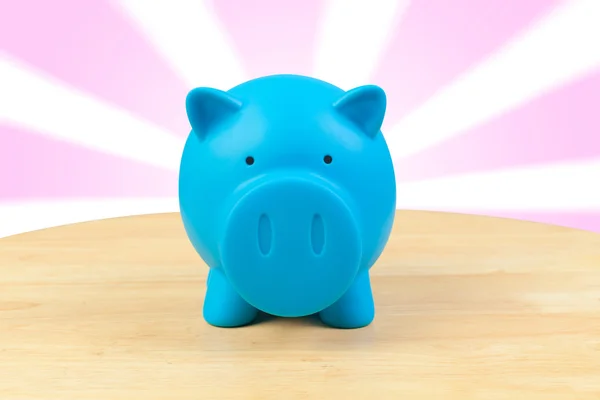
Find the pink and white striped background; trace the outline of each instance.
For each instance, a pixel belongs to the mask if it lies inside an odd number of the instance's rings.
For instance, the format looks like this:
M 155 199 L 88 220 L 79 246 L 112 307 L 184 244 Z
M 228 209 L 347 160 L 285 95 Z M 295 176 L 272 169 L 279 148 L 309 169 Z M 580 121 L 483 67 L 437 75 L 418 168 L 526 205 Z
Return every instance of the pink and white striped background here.
M 145 213 L 177 211 L 177 170 L 183 142 L 189 131 L 183 101 L 188 90 L 199 85 L 227 89 L 249 78 L 276 73 L 298 73 L 325 79 L 345 89 L 368 83 L 378 84 L 388 92 L 389 108 L 383 131 L 394 157 L 398 180 L 398 208 L 453 211 L 507 217 L 600 231 L 600 0 L 376 0 L 216 0 L 212 1 L 76 0 L 22 0 L 3 3 L 0 20 L 0 236 L 86 220 Z

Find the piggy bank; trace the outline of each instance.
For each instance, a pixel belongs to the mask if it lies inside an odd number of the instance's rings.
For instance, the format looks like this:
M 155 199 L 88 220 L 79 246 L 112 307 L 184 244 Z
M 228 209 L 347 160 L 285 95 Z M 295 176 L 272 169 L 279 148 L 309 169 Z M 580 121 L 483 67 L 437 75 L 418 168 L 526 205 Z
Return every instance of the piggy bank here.
M 379 86 L 365 85 L 346 91 L 323 81 L 298 75 L 273 75 L 248 81 L 227 91 L 202 87 L 191 90 L 186 99 L 186 111 L 192 129 L 186 141 L 179 171 L 179 200 L 181 217 L 190 242 L 209 268 L 203 314 L 207 323 L 220 327 L 235 327 L 251 323 L 259 311 L 279 317 L 297 317 L 317 314 L 324 324 L 338 328 L 360 328 L 372 323 L 375 313 L 369 271 L 382 252 L 389 237 L 395 216 L 396 192 L 393 164 L 387 145 L 380 130 L 386 110 L 386 94 Z

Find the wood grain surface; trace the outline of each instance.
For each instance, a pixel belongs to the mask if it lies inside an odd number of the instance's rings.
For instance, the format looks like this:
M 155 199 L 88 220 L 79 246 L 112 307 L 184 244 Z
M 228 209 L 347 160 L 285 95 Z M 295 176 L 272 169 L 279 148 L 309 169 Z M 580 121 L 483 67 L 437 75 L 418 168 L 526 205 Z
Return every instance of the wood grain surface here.
M 28 233 L 0 240 L 0 400 L 170 399 L 318 399 L 575 400 L 600 399 L 600 234 L 564 228 L 496 218 L 427 212 L 399 212 L 389 245 L 371 273 L 378 316 L 371 326 L 358 330 L 337 330 L 324 327 L 315 318 L 281 319 L 263 317 L 253 326 L 227 330 L 211 327 L 203 321 L 201 313 L 207 269 L 188 243 L 178 214 L 151 215 L 90 222 Z

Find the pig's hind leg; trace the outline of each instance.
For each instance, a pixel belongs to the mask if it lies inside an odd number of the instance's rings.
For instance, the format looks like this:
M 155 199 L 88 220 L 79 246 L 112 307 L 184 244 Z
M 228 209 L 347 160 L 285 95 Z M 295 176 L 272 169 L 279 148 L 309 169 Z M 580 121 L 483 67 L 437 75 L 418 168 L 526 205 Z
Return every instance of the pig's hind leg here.
M 373 320 L 375 315 L 375 311 L 369 275 L 368 271 L 363 271 L 357 276 L 354 282 L 348 290 L 339 300 L 329 307 L 320 312 L 319 315 L 323 323 L 332 327 L 346 329 L 360 328 L 369 325 Z
M 203 311 L 204 320 L 211 325 L 219 327 L 237 327 L 249 324 L 257 317 L 257 310 L 240 297 L 228 281 L 225 275 L 219 269 L 210 269 L 207 281 L 207 289 L 204 302 Z

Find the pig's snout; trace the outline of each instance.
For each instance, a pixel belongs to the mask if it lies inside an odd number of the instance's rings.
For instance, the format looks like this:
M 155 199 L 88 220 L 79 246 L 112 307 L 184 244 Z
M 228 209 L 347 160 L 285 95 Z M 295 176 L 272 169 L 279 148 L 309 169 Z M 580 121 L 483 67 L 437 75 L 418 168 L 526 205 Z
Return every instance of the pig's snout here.
M 220 246 L 224 271 L 235 288 L 243 298 L 258 309 L 271 314 L 290 317 L 308 315 L 322 310 L 339 299 L 348 288 L 357 274 L 362 253 L 358 224 L 354 210 L 339 192 L 327 182 L 317 177 L 300 175 L 266 179 L 252 187 L 236 200 L 228 216 L 224 236 Z

